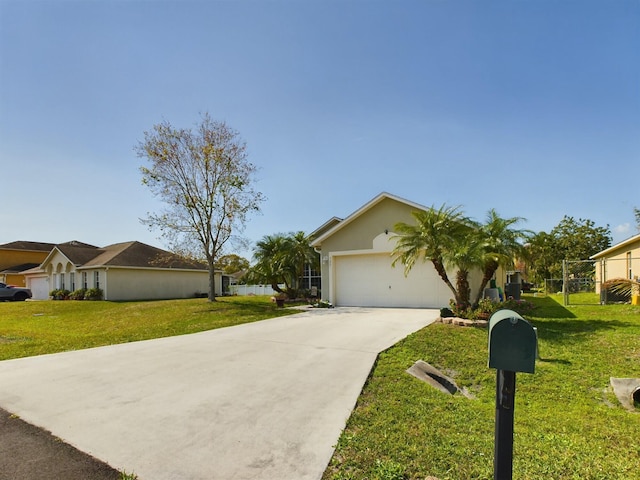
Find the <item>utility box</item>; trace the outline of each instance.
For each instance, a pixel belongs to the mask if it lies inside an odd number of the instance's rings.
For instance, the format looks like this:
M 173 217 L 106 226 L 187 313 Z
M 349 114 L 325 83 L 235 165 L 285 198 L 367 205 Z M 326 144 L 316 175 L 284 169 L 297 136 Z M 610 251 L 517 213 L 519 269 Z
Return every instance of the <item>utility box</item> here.
M 505 286 L 505 299 L 512 299 L 518 301 L 521 299 L 521 283 L 506 283 Z
M 533 326 L 513 310 L 503 309 L 494 313 L 489 320 L 489 336 L 488 340 L 489 360 L 489 368 L 514 372 L 534 373 L 537 350 L 537 336 Z

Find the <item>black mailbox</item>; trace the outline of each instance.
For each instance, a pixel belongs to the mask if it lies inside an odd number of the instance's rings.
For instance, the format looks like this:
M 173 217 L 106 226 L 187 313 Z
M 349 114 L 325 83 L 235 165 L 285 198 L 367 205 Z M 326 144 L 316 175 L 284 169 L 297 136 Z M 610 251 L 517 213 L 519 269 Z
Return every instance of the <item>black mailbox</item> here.
M 489 323 L 489 367 L 514 372 L 534 373 L 537 348 L 537 335 L 532 325 L 513 310 L 504 309 L 496 312 L 491 316 Z

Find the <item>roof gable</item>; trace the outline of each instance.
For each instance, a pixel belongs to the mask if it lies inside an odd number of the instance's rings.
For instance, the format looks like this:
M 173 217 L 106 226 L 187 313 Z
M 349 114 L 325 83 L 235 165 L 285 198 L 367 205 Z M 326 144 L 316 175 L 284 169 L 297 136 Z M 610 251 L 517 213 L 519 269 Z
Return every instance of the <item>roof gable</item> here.
M 137 241 L 133 241 L 110 245 L 102 248 L 98 254 L 84 264 L 83 267 L 109 266 L 122 267 L 157 268 L 166 268 L 195 269 L 202 270 L 207 268 L 201 263 L 187 259 L 178 255 Z
M 638 242 L 640 242 L 640 234 L 638 234 L 620 242 L 590 257 L 592 259 L 596 259 L 600 258 L 605 257 L 616 251 L 621 250 L 627 247 L 629 247 Z
M 101 249 L 94 246 L 88 246 L 85 244 L 76 245 L 71 243 L 56 245 L 55 249 L 64 255 L 69 261 L 75 265 L 82 265 L 96 256 Z M 47 258 L 43 264 L 49 259 Z
M 344 220 L 334 216 L 322 225 L 309 234 L 309 238 L 314 239 L 319 237 L 328 231 L 333 228 L 338 224 Z
M 167 268 L 186 269 L 207 270 L 206 265 L 185 258 L 173 253 L 136 241 L 132 241 L 110 245 L 100 248 L 79 242 L 70 242 L 55 246 L 41 265 L 42 268 L 52 260 L 55 255 L 59 253 L 78 268 L 113 267 L 154 268 Z
M 390 199 L 408 206 L 415 209 L 424 211 L 430 208 L 386 192 L 382 192 L 343 220 L 318 237 L 312 242 L 312 246 L 317 247 L 325 240 L 333 235 L 347 226 L 377 205 L 386 199 Z

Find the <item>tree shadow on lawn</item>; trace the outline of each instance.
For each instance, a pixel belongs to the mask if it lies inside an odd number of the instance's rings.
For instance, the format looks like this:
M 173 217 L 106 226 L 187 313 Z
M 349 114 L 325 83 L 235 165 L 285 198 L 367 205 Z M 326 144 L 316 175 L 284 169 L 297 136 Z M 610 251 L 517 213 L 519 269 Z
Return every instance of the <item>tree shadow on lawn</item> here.
M 559 320 L 547 320 L 533 321 L 534 326 L 538 328 L 538 337 L 546 341 L 560 343 L 571 344 L 581 341 L 585 337 L 598 332 L 605 331 L 611 331 L 623 328 L 634 328 L 638 326 L 630 322 L 624 322 L 617 320 L 597 320 L 561 319 Z
M 539 318 L 576 318 L 575 314 L 557 302 L 557 301 L 550 297 L 536 297 L 532 298 L 527 298 L 535 307 L 535 309 L 527 315 Z

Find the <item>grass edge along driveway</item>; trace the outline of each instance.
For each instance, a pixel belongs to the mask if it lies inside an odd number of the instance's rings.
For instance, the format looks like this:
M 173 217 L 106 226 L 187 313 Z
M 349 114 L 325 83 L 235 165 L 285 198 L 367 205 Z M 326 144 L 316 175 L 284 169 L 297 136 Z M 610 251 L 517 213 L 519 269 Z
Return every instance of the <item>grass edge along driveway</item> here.
M 493 478 L 494 419 L 495 413 L 495 370 L 487 368 L 487 330 L 434 324 L 408 337 L 380 355 L 340 439 L 322 480 L 400 480 L 434 478 L 449 480 Z M 560 297 L 525 297 L 537 306 L 527 317 L 538 329 L 542 361 L 537 362 L 535 375 L 517 373 L 513 477 L 517 479 L 593 479 L 609 480 L 637 478 L 640 465 L 640 413 L 628 412 L 621 407 L 609 387 L 609 377 L 640 377 L 640 308 L 626 305 L 562 307 Z M 406 374 L 405 370 L 419 359 L 429 362 L 455 378 L 459 386 L 467 387 L 477 398 L 470 400 L 460 395 L 447 396 Z
M 86 301 L 46 301 L 0 302 L 0 360 L 53 353 L 193 333 L 297 313 L 296 310 L 277 308 L 267 296 L 221 297 L 215 302 L 209 302 L 205 299 L 192 299 L 128 302 Z

